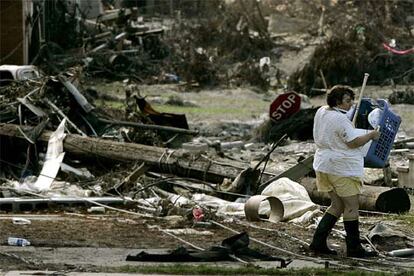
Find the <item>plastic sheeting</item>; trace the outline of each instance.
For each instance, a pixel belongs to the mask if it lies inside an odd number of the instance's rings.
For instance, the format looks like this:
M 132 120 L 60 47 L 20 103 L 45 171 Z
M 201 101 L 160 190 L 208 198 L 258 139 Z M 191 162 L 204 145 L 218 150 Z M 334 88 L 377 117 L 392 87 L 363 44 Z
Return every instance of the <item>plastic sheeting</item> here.
M 371 240 L 375 240 L 379 238 L 399 237 L 402 238 L 409 238 L 405 234 L 400 231 L 392 229 L 391 227 L 381 222 L 379 222 L 370 229 L 368 236 Z
M 297 223 L 305 223 L 309 221 L 320 212 L 317 205 L 312 202 L 305 188 L 301 185 L 287 178 L 280 178 L 272 183 L 263 190 L 262 195 L 266 197 L 275 197 L 283 204 L 278 204 L 273 207 L 280 206 L 280 210 L 272 210 L 278 214 L 278 215 L 283 217 L 282 221 L 291 221 Z M 167 197 L 173 204 L 178 206 L 193 205 L 198 205 L 203 209 L 205 208 L 215 210 L 216 216 L 227 218 L 232 217 L 245 218 L 245 202 L 232 202 L 209 195 L 198 193 L 192 195 L 191 199 L 166 192 L 162 194 Z M 271 209 L 268 201 L 264 200 L 259 206 L 258 214 L 269 217 Z
M 244 217 L 244 203 L 232 202 L 227 201 L 216 197 L 204 194 L 194 194 L 192 198 L 192 200 L 201 206 L 204 206 L 217 209 L 216 214 L 217 216 L 224 217 L 233 216 L 240 217 Z
M 37 192 L 43 192 L 49 190 L 59 170 L 63 160 L 65 154 L 63 151 L 63 140 L 67 134 L 64 133 L 66 120 L 64 118 L 58 127 L 55 132 L 53 132 L 49 140 L 44 164 L 40 173 L 36 180 L 34 181 L 33 177 L 25 179 L 24 183 L 20 184 L 21 183 L 15 183 L 15 189 L 20 190 L 25 190 Z
M 282 221 L 289 221 L 293 220 L 298 223 L 304 223 L 310 221 L 319 211 L 317 205 L 313 203 L 304 187 L 298 183 L 293 181 L 288 178 L 281 178 L 269 184 L 262 192 L 262 195 L 277 197 L 282 203 L 284 210 Z M 264 214 L 268 216 L 270 215 L 270 206 L 268 202 L 264 201 L 261 205 L 259 212 L 259 214 Z

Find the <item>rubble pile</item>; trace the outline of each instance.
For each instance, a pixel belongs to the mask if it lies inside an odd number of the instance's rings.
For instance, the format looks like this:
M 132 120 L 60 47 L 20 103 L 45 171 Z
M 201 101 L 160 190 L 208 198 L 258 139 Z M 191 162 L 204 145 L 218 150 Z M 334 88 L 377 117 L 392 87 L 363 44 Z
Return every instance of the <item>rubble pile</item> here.
M 414 104 L 414 91 L 412 88 L 408 87 L 404 90 L 395 90 L 388 98 L 391 104 L 399 104 L 403 103 L 408 104 Z
M 346 83 L 352 86 L 358 86 L 361 82 L 360 76 L 368 71 L 372 76 L 370 83 L 379 85 L 392 84 L 408 84 L 413 82 L 412 65 L 414 61 L 413 56 L 398 49 L 410 49 L 413 44 L 412 27 L 410 16 L 414 11 L 413 5 L 401 0 L 391 7 L 388 2 L 359 2 L 340 2 L 330 7 L 326 7 L 325 22 L 320 34 L 325 40 L 316 49 L 309 62 L 302 68 L 290 76 L 288 83 L 290 88 L 308 95 L 315 95 L 320 94 L 320 90 L 313 90 L 313 88 L 324 87 L 324 81 L 330 86 L 340 83 Z M 342 12 L 352 10 L 352 15 Z M 398 37 L 398 43 L 396 43 L 395 37 Z
M 182 20 L 176 18 L 167 24 L 161 20 L 146 22 L 140 11 L 135 7 L 111 10 L 97 18 L 95 23 L 81 16 L 62 1 L 58 1 L 59 5 L 53 7 L 57 12 L 48 20 L 57 22 L 49 32 L 51 40 L 42 46 L 34 61 L 42 70 L 50 74 L 56 74 L 76 65 L 84 66 L 86 75 L 120 79 L 128 78 L 147 83 L 184 82 L 203 86 L 229 83 L 233 78 L 240 86 L 247 76 L 253 86 L 264 80 L 254 80 L 259 69 L 257 65 L 252 66 L 253 60 L 261 57 L 272 48 L 273 43 L 270 39 L 263 19 L 257 15 L 260 7 L 252 1 L 230 4 L 200 1 L 196 11 L 198 18 Z M 232 64 L 240 62 L 240 68 L 233 73 L 227 64 Z M 247 15 L 246 11 L 253 8 L 255 12 Z M 68 19 L 64 21 L 58 19 L 65 15 Z M 62 29 L 66 29 L 67 33 L 58 32 Z M 75 23 L 80 20 L 80 27 Z M 187 6 L 181 2 L 181 7 Z
M 297 1 L 293 4 L 286 1 L 238 1 L 232 2 L 210 1 L 198 1 L 189 6 L 182 2 L 176 10 L 178 14 L 170 14 L 168 20 L 158 18 L 147 20 L 144 10 L 133 7 L 109 10 L 94 21 L 80 16 L 76 11 L 65 6 L 64 1 L 57 1 L 61 4 L 54 8 L 69 19 L 61 23 L 54 14 L 49 20 L 58 22 L 50 32 L 51 40 L 42 46 L 34 60 L 47 73 L 56 74 L 72 66 L 83 65 L 87 75 L 118 79 L 130 78 L 138 82 L 151 84 L 169 82 L 186 84 L 188 88 L 202 86 L 233 86 L 252 85 L 265 92 L 270 88 L 284 87 L 309 95 L 318 94 L 325 84 L 323 80 L 330 86 L 340 82 L 355 86 L 360 84 L 360 77 L 366 71 L 372 75 L 371 81 L 380 85 L 392 83 L 406 84 L 412 81 L 411 67 L 413 56 L 406 54 L 396 54 L 389 52 L 411 48 L 412 40 L 410 15 L 414 9 L 407 1 L 400 1 L 394 5 L 387 2 L 343 2 L 333 1 L 319 2 Z M 298 51 L 312 45 L 316 47 L 312 57 L 291 74 L 275 65 L 285 51 Z M 283 30 L 292 31 L 294 23 L 276 22 L 278 16 L 288 21 L 293 17 L 298 18 L 297 25 L 303 25 L 293 36 Z M 62 28 L 67 30 L 64 36 L 57 31 Z M 186 20 L 182 20 L 182 14 L 186 14 Z M 80 21 L 80 26 L 75 24 L 76 20 Z

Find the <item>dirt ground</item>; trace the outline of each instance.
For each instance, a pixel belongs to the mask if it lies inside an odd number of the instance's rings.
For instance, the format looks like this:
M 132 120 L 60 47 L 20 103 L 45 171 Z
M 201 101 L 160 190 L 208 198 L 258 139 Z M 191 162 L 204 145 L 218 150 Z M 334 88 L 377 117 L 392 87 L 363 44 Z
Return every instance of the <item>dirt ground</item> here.
M 214 224 L 201 228 L 194 225 L 192 221 L 183 221 L 178 225 L 160 218 L 141 218 L 134 216 L 111 212 L 105 215 L 86 215 L 67 213 L 22 215 L 31 220 L 31 225 L 16 225 L 11 222 L 11 215 L 2 216 L 0 222 L 2 231 L 0 239 L 2 240 L 0 263 L 3 272 L 14 270 L 41 270 L 98 272 L 115 271 L 124 265 L 139 265 L 139 263 L 124 261 L 128 254 L 135 255 L 144 250 L 175 249 L 180 246 L 190 247 L 175 238 L 162 232 L 157 229 L 173 229 L 190 228 L 199 231 L 209 231 L 199 235 L 189 234 L 176 236 L 196 246 L 206 249 L 212 246 L 221 244 L 222 240 L 235 234 L 230 231 Z M 251 239 L 258 239 L 271 247 L 259 244 L 252 240 L 249 247 L 274 256 L 323 264 L 325 260 L 331 261 L 332 266 L 348 270 L 352 267 L 356 269 L 370 269 L 380 271 L 403 271 L 413 267 L 412 261 L 388 257 L 376 258 L 368 260 L 358 260 L 344 257 L 344 240 L 335 232 L 330 241 L 333 247 L 338 250 L 340 256 L 333 258 L 323 258 L 307 259 L 315 257 L 306 248 L 306 244 L 310 239 L 313 231 L 304 226 L 287 223 L 275 223 L 265 222 L 247 223 L 246 221 L 232 220 L 221 224 L 239 232 L 247 231 Z M 414 233 L 412 226 L 403 221 L 393 220 L 391 216 L 371 216 L 363 216 L 362 224 L 365 234 L 369 227 L 381 221 L 386 220 L 396 229 L 404 230 L 407 235 L 412 237 Z M 31 241 L 31 247 L 18 247 L 4 246 L 8 236 L 15 236 L 24 237 Z M 394 241 L 393 246 L 405 246 L 402 239 Z M 377 244 L 377 248 L 381 251 L 388 248 L 386 243 L 382 245 Z M 277 267 L 281 264 L 277 261 L 266 265 L 268 267 Z M 294 256 L 280 251 L 285 250 L 298 255 Z M 343 229 L 342 224 L 338 223 L 337 230 Z

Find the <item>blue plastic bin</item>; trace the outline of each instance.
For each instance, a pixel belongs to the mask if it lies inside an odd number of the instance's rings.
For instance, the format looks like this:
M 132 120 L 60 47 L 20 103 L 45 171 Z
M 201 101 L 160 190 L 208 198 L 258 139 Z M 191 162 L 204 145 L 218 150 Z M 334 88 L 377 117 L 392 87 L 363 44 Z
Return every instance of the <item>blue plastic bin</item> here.
M 393 146 L 394 140 L 399 128 L 402 119 L 390 109 L 387 101 L 383 99 L 379 99 L 375 101 L 369 98 L 363 98 L 360 105 L 356 122 L 356 127 L 364 129 L 372 129 L 368 121 L 368 114 L 376 108 L 380 108 L 383 112 L 380 122 L 380 131 L 381 133 L 379 139 L 372 142 L 364 161 L 364 166 L 370 168 L 382 168 L 386 166 L 389 154 Z

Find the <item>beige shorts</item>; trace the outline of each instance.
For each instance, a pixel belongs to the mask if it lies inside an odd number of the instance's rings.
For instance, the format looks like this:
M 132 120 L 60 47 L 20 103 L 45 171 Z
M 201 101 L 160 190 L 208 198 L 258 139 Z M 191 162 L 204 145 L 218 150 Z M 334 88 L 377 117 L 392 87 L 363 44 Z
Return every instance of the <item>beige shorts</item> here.
M 359 194 L 361 194 L 362 183 L 362 179 L 359 177 L 351 177 L 341 176 L 320 172 L 316 171 L 316 184 L 319 192 L 327 192 L 334 191 L 338 196 L 343 197 L 347 197 Z

